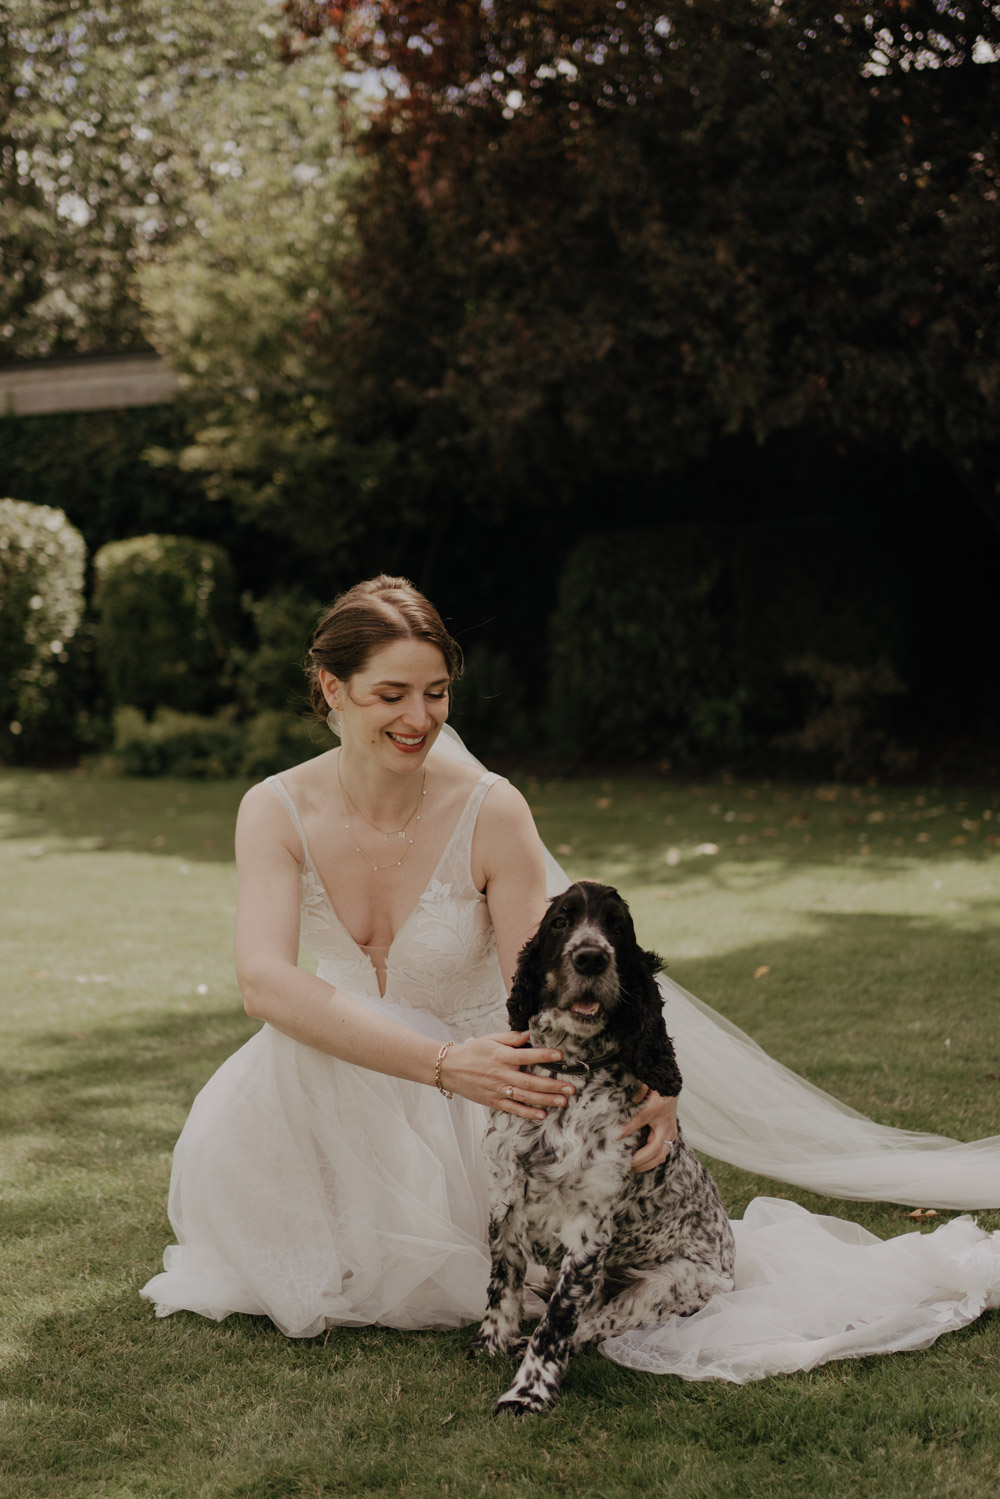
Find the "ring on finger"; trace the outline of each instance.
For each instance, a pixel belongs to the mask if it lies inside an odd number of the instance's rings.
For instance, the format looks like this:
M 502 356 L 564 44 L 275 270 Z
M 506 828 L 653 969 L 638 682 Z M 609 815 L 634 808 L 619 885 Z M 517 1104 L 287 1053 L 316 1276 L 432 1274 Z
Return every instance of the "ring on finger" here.
M 513 1099 L 514 1091 L 514 1086 L 508 1086 L 504 1091 L 505 1097 L 509 1100 Z

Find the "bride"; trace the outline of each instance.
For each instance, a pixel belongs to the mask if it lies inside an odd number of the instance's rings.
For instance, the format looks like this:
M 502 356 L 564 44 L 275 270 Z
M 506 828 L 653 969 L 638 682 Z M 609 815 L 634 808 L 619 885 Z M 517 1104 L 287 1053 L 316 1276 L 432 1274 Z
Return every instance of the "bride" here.
M 340 746 L 255 787 L 246 795 L 237 821 L 237 973 L 248 1013 L 266 1023 L 199 1093 L 175 1149 L 168 1209 L 177 1240 L 143 1293 L 163 1316 L 184 1308 L 218 1320 L 233 1312 L 266 1314 L 290 1337 L 309 1337 L 333 1325 L 454 1326 L 481 1318 L 488 1275 L 488 1191 L 479 1145 L 485 1106 L 531 1117 L 564 1105 L 573 1083 L 522 1069 L 559 1058 L 506 1028 L 505 1000 L 518 952 L 566 878 L 543 849 L 524 799 L 509 783 L 483 770 L 446 727 L 450 687 L 460 656 L 433 606 L 405 580 L 380 576 L 341 595 L 317 626 L 310 654 L 313 704 L 340 737 Z M 737 1288 L 694 1316 L 607 1341 L 602 1350 L 622 1363 L 692 1378 L 748 1379 L 862 1353 L 921 1347 L 1000 1302 L 1000 1234 L 986 1235 L 968 1217 L 884 1243 L 850 1222 L 811 1215 L 787 1200 L 757 1199 L 737 1225 Z M 1000 1137 L 970 1145 L 878 1126 L 787 1071 L 710 1008 L 663 979 L 667 1021 L 685 1080 L 682 1106 L 686 1136 L 696 1147 L 750 1170 L 837 1196 L 962 1208 L 1000 1206 Z M 677 1128 L 677 1099 L 641 1097 L 625 1132 L 649 1131 L 632 1159 L 636 1171 L 664 1161 Z M 315 974 L 298 964 L 300 938 L 317 961 Z

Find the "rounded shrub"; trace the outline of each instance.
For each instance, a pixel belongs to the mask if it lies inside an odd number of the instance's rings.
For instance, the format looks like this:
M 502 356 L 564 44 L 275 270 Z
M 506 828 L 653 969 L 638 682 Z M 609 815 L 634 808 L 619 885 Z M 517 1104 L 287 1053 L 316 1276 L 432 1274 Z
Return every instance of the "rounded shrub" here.
M 728 572 L 714 533 L 708 529 L 678 528 L 674 530 L 585 537 L 569 555 L 563 572 L 551 623 L 549 712 L 553 747 L 570 760 L 692 757 L 698 753 L 727 754 L 742 747 L 745 697 L 732 651 L 732 613 L 728 605 Z
M 23 758 L 42 749 L 48 721 L 58 716 L 59 676 L 69 660 L 69 647 L 80 626 L 84 608 L 83 589 L 85 549 L 82 537 L 60 509 L 5 498 L 0 500 L 0 751 L 7 757 Z
M 172 776 L 182 778 L 213 779 L 240 777 L 259 779 L 328 750 L 333 742 L 321 724 L 269 708 L 247 720 L 239 720 L 234 704 L 212 715 L 198 715 L 161 707 L 149 720 L 135 707 L 119 707 L 114 716 L 114 741 L 111 751 L 99 762 L 106 771 L 144 777 Z
M 135 707 L 150 715 L 159 708 L 198 713 L 217 706 L 229 696 L 228 668 L 234 640 L 236 614 L 233 570 L 227 553 L 218 545 L 185 537 L 149 535 L 108 543 L 94 557 L 97 660 L 115 707 Z

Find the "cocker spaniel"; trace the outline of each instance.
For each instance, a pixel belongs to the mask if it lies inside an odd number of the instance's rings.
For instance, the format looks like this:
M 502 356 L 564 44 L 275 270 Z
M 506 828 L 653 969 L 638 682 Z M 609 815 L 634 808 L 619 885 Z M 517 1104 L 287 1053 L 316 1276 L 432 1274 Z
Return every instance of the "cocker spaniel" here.
M 530 1029 L 532 1046 L 559 1048 L 564 1060 L 542 1070 L 572 1081 L 575 1092 L 566 1104 L 537 1121 L 494 1110 L 484 1141 L 493 1184 L 490 1240 L 493 1266 L 486 1315 L 469 1354 L 526 1352 L 512 1385 L 497 1403 L 496 1412 L 535 1413 L 554 1405 L 571 1353 L 596 1341 L 677 1314 L 688 1315 L 733 1286 L 734 1244 L 729 1221 L 713 1180 L 680 1134 L 664 1164 L 639 1174 L 629 1170 L 636 1138 L 618 1139 L 622 1126 L 635 1111 L 640 1084 L 671 1097 L 680 1091 L 681 1079 L 663 1019 L 662 999 L 654 978 L 662 960 L 639 947 L 627 905 L 614 888 L 583 880 L 552 901 L 537 933 L 522 950 L 508 1006 L 512 1029 Z M 531 1260 L 555 1273 L 554 1289 L 530 1341 L 519 1337 L 525 1272 Z

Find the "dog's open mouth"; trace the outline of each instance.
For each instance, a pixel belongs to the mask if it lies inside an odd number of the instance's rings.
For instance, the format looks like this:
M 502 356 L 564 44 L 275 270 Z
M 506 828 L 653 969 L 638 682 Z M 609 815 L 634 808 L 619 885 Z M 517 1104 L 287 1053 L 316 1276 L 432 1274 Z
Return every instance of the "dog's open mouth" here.
M 570 1013 L 583 1020 L 596 1022 L 603 1018 L 603 1011 L 600 1002 L 595 999 L 579 999 L 574 1002 L 570 1008 Z

